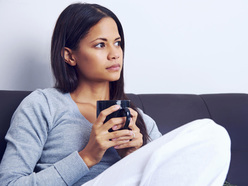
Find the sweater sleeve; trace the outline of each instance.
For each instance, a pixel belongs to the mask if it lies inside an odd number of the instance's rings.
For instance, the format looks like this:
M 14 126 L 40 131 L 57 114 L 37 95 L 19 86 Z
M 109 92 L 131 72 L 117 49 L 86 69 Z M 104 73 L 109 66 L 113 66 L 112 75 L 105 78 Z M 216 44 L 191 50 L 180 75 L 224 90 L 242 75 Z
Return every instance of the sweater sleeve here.
M 162 135 L 159 130 L 156 123 L 151 117 L 146 114 L 140 109 L 139 108 L 139 113 L 141 114 L 146 125 L 147 131 L 150 138 L 150 141 L 152 141 L 162 136 Z
M 44 145 L 48 137 L 49 130 L 52 126 L 53 119 L 52 119 L 49 106 L 45 97 L 41 92 L 36 91 L 26 98 L 23 101 L 17 109 L 12 118 L 10 127 L 6 136 L 7 145 L 0 167 L 0 181 L 1 185 L 33 185 L 31 186 L 40 185 L 54 185 L 52 186 L 72 185 L 88 172 L 89 170 L 84 162 L 77 152 L 73 152 L 63 159 L 43 170 L 38 172 L 34 171 L 36 165 L 39 160 L 43 150 Z

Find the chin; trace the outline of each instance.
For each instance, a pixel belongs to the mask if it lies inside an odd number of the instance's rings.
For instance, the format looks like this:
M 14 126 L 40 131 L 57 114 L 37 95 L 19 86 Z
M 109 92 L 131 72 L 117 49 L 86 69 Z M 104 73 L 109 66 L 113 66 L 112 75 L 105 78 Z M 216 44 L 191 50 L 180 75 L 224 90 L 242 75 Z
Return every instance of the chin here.
M 110 82 L 118 81 L 120 79 L 120 75 L 119 77 L 109 79 Z
M 117 78 L 115 79 L 111 79 L 110 82 L 114 82 L 119 80 L 121 78 Z
M 118 81 L 120 78 L 120 74 L 115 74 L 117 75 L 113 75 L 109 77 L 109 81 L 111 82 L 112 81 Z

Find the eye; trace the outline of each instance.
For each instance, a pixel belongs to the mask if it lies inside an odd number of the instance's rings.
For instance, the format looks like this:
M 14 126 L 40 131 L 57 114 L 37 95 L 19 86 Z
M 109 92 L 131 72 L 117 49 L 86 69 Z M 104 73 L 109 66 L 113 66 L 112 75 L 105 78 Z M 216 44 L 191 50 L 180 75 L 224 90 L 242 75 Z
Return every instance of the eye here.
M 98 44 L 94 46 L 97 48 L 101 48 L 105 47 L 105 43 L 101 42 L 103 43 L 98 43 Z
M 121 41 L 117 41 L 116 43 L 115 41 L 115 46 L 121 46 Z

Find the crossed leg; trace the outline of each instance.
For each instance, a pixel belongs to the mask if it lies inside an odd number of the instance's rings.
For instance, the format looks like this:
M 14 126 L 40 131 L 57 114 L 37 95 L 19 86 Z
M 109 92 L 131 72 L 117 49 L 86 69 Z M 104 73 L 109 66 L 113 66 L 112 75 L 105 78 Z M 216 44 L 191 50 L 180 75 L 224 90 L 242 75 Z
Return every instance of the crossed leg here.
M 116 186 L 138 186 L 160 186 L 164 185 L 169 186 L 183 186 L 187 185 L 194 186 L 204 185 L 219 186 L 223 185 L 227 174 L 230 162 L 230 139 L 228 134 L 224 128 L 216 124 L 211 119 L 201 119 L 188 123 L 166 134 L 160 138 L 148 144 L 124 158 L 109 168 L 92 180 L 82 185 L 85 186 L 107 185 Z

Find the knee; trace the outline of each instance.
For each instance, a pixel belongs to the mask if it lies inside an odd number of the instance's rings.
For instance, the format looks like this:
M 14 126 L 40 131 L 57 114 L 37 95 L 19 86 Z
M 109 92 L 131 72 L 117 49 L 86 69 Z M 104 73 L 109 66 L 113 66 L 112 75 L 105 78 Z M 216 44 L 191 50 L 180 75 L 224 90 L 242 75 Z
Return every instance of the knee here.
M 209 135 L 214 143 L 221 148 L 223 147 L 224 148 L 230 149 L 231 141 L 229 135 L 227 131 L 224 127 L 220 125 L 215 123 L 213 120 L 209 119 L 204 119 L 203 125 L 205 125 L 205 131 L 207 135 Z
M 206 148 L 215 155 L 215 158 L 219 159 L 224 163 L 228 163 L 230 162 L 231 152 L 231 142 L 230 137 L 227 131 L 223 126 L 216 124 L 213 120 L 209 119 L 204 119 L 201 124 L 204 126 L 202 126 L 204 129 L 204 135 L 202 135 L 202 136 L 206 142 Z

